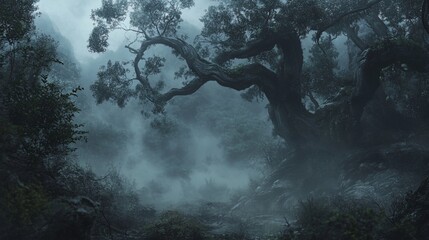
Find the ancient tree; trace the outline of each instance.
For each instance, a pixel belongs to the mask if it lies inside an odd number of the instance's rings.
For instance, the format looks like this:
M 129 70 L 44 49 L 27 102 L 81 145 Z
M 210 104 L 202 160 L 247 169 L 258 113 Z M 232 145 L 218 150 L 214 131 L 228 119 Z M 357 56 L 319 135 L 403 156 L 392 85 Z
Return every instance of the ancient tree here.
M 421 74 L 429 71 L 429 56 L 427 52 L 427 34 L 424 30 L 427 25 L 427 0 L 422 6 L 420 1 L 394 0 L 364 0 L 360 1 L 326 0 L 223 0 L 209 7 L 202 19 L 204 26 L 192 45 L 180 30 L 182 10 L 193 6 L 193 0 L 103 0 L 101 8 L 93 10 L 92 17 L 96 24 L 89 39 L 89 50 L 96 52 L 104 52 L 108 45 L 108 36 L 112 30 L 121 29 L 134 34 L 135 38 L 126 45 L 126 49 L 135 56 L 130 65 L 110 62 L 102 68 L 92 89 L 98 102 L 112 100 L 123 106 L 129 97 L 138 97 L 145 105 L 152 104 L 154 112 L 161 112 L 168 101 L 177 96 L 191 95 L 207 82 L 214 81 L 225 87 L 245 92 L 250 97 L 264 96 L 269 102 L 269 115 L 276 132 L 298 151 L 306 152 L 310 149 L 329 149 L 333 146 L 377 145 L 389 140 L 372 139 L 364 136 L 366 131 L 375 131 L 365 127 L 362 121 L 367 106 L 382 87 L 382 83 L 390 75 L 412 74 L 425 81 Z M 151 82 L 151 76 L 160 73 L 165 58 L 147 55 L 147 50 L 154 45 L 163 45 L 171 48 L 178 57 L 184 61 L 186 68 L 180 68 L 176 75 L 185 79 L 183 88 L 174 88 L 167 91 L 162 90 L 162 83 Z M 349 43 L 349 66 L 343 75 L 334 71 L 336 54 L 332 41 L 339 36 L 347 38 Z M 314 44 L 312 50 L 314 67 L 304 59 L 302 40 L 313 36 Z M 310 99 L 314 109 L 305 106 L 306 99 Z M 314 72 L 316 68 L 325 71 Z M 414 102 L 420 106 L 423 102 Z M 382 102 L 380 106 L 388 106 Z

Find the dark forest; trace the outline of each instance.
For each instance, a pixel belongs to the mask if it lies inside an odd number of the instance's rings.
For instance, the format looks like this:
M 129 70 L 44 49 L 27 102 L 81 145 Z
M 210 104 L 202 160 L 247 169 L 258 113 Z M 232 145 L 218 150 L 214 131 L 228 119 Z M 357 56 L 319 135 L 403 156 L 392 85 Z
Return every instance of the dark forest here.
M 0 240 L 343 240 L 429 240 L 429 0 L 75 0 L 0 0 Z

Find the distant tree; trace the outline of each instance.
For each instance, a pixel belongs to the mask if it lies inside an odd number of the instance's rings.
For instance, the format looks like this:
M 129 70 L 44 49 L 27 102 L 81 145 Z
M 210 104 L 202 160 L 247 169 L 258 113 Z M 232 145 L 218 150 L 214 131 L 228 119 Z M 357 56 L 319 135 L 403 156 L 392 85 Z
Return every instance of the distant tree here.
M 36 14 L 35 12 L 37 8 L 34 4 L 38 2 L 38 0 L 5 0 L 0 3 L 0 43 L 2 44 L 5 42 L 12 43 L 16 41 L 20 40 L 29 32 L 34 29 L 34 18 Z
M 38 32 L 41 32 L 45 35 L 49 36 L 56 47 L 56 54 L 55 58 L 58 60 L 58 64 L 52 64 L 49 70 L 48 81 L 53 82 L 62 87 L 67 91 L 71 91 L 79 85 L 80 75 L 80 67 L 76 58 L 73 52 L 73 48 L 69 40 L 63 36 L 55 29 L 55 25 L 49 17 L 45 15 L 42 15 L 37 18 L 35 22 Z
M 26 171 L 31 170 L 43 172 L 48 166 L 51 159 L 62 159 L 73 150 L 71 144 L 83 138 L 84 131 L 80 130 L 81 125 L 74 123 L 74 116 L 79 110 L 75 105 L 73 99 L 79 88 L 67 93 L 56 83 L 46 81 L 53 64 L 62 64 L 57 58 L 57 44 L 50 36 L 37 33 L 34 26 L 34 18 L 37 14 L 35 5 L 37 1 L 1 1 L 0 8 L 2 13 L 0 17 L 0 55 L 2 61 L 0 65 L 0 119 L 2 123 L 0 127 L 1 136 L 0 151 L 7 156 L 0 162 L 12 168 L 16 167 Z
M 8 109 L 8 120 L 10 125 L 6 127 L 13 133 L 12 138 L 16 145 L 12 150 L 20 160 L 22 165 L 28 168 L 39 167 L 47 159 L 67 156 L 73 149 L 70 145 L 83 138 L 83 131 L 78 129 L 82 126 L 74 123 L 73 120 L 75 113 L 79 110 L 75 105 L 71 98 L 75 96 L 77 90 L 71 93 L 63 93 L 60 87 L 53 83 L 44 82 L 33 86 L 27 86 L 25 83 L 15 82 L 6 89 L 6 95 L 3 100 L 6 108 Z
M 67 92 L 56 83 L 48 82 L 48 76 L 54 64 L 62 64 L 57 58 L 57 44 L 50 36 L 38 33 L 34 25 L 34 18 L 38 15 L 35 0 L 0 1 L 0 179 L 2 183 L 0 187 L 0 239 L 40 239 L 36 235 L 41 233 L 36 228 L 39 223 L 44 225 L 44 229 L 49 229 L 47 221 L 43 222 L 48 216 L 42 213 L 48 208 L 51 200 L 64 192 L 65 180 L 61 183 L 59 179 L 69 161 L 68 156 L 74 149 L 72 144 L 84 138 L 84 133 L 81 129 L 81 125 L 74 122 L 74 116 L 80 110 L 75 106 L 74 98 L 79 88 Z M 61 222 L 61 216 L 57 215 L 50 222 Z M 64 211 L 74 211 L 64 206 Z

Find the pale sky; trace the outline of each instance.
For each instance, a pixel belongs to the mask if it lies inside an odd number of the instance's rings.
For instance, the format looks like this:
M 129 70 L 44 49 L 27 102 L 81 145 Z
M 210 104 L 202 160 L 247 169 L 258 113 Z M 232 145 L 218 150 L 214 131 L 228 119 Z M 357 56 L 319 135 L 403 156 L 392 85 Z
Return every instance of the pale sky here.
M 69 39 L 74 49 L 75 55 L 79 62 L 85 63 L 87 58 L 96 58 L 98 54 L 88 52 L 87 47 L 87 40 L 93 27 L 93 24 L 90 18 L 91 10 L 97 8 L 101 5 L 101 0 L 40 0 L 38 4 L 40 12 L 49 16 L 49 17 L 59 30 L 62 35 L 68 39 Z M 184 19 L 197 27 L 201 28 L 202 24 L 199 20 L 204 13 L 204 9 L 211 3 L 213 3 L 212 0 L 195 0 L 195 6 L 191 9 L 185 10 L 183 14 Z M 110 44 L 109 49 L 116 50 L 122 44 L 123 38 L 123 33 L 117 32 L 112 34 L 109 43 Z

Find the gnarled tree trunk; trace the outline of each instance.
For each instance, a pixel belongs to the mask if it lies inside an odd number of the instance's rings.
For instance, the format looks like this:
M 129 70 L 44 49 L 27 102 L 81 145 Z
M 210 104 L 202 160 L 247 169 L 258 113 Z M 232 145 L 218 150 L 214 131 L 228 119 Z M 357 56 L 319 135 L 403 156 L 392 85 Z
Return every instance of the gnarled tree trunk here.
M 139 50 L 130 49 L 137 55 L 134 62 L 137 78 L 146 89 L 151 89 L 148 80 L 140 74 L 139 62 L 150 45 L 161 44 L 171 47 L 175 50 L 184 58 L 196 77 L 187 85 L 180 89 L 172 89 L 164 94 L 159 94 L 152 90 L 148 92 L 157 104 L 163 104 L 175 96 L 192 94 L 208 81 L 215 81 L 220 85 L 238 90 L 243 90 L 253 85 L 257 85 L 269 100 L 269 114 L 277 134 L 286 140 L 291 147 L 304 150 L 326 148 L 339 145 L 355 144 L 360 141 L 358 132 L 362 131 L 359 123 L 365 107 L 373 97 L 375 92 L 380 86 L 380 76 L 382 69 L 393 64 L 407 64 L 409 69 L 422 72 L 428 72 L 429 58 L 425 50 L 418 45 L 408 41 L 396 40 L 386 40 L 364 51 L 356 75 L 356 84 L 353 96 L 344 99 L 340 102 L 334 103 L 320 109 L 314 114 L 306 110 L 302 102 L 301 84 L 300 80 L 303 62 L 303 54 L 300 40 L 298 34 L 294 30 L 286 29 L 280 33 L 272 31 L 259 40 L 249 43 L 245 48 L 220 54 L 213 62 L 201 58 L 193 47 L 182 40 L 164 37 L 157 37 L 144 41 Z M 253 63 L 233 69 L 223 67 L 226 62 L 233 59 L 243 59 L 251 57 L 274 48 L 276 45 L 282 53 L 280 64 L 275 72 L 260 64 Z

